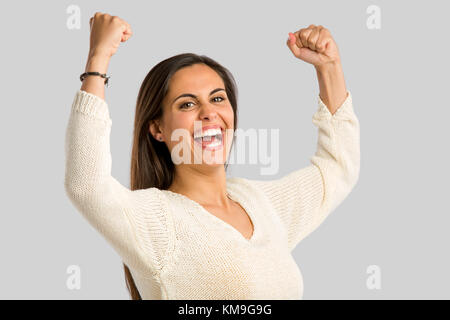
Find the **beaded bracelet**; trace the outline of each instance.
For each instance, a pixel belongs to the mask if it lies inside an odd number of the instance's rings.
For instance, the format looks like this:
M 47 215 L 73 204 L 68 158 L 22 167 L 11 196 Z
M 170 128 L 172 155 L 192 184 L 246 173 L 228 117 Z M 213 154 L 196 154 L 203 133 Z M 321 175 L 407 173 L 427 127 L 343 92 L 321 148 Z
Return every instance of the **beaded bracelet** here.
M 104 84 L 108 87 L 108 83 L 110 76 L 105 75 L 107 74 L 102 74 L 98 72 L 86 72 L 80 75 L 80 80 L 83 81 L 87 76 L 92 75 L 99 76 L 103 78 L 105 78 L 105 80 Z

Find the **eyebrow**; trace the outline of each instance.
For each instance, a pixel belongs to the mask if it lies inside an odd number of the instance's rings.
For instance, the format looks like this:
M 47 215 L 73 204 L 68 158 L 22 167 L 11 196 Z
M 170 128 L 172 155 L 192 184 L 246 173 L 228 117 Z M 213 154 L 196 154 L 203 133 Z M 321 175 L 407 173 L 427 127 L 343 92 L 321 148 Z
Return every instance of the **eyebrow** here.
M 184 97 L 191 97 L 197 99 L 197 96 L 194 95 L 189 93 L 184 93 L 186 94 L 182 94 L 173 100 L 172 104 L 178 99 Z M 221 88 L 217 88 L 213 90 L 212 90 L 209 95 L 211 95 L 218 91 L 222 91 L 221 90 L 225 91 L 225 89 Z

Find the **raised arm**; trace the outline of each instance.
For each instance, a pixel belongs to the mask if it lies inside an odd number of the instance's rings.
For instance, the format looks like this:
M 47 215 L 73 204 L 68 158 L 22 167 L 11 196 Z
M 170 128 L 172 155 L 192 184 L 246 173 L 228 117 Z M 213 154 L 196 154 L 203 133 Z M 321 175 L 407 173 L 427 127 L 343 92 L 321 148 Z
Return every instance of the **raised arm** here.
M 90 45 L 86 67 L 86 72 L 90 71 L 99 72 L 103 74 L 107 72 L 108 65 L 111 58 L 118 49 L 120 42 L 126 42 L 132 35 L 132 31 L 130 25 L 124 20 L 116 16 L 111 16 L 108 14 L 102 14 L 98 12 L 89 21 L 91 30 L 90 39 Z M 104 94 L 105 92 L 104 79 L 98 76 L 89 76 L 84 79 L 81 88 L 81 90 L 94 94 L 104 100 L 105 98 Z
M 156 271 L 162 267 L 169 244 L 170 218 L 166 204 L 162 201 L 160 189 L 154 188 L 132 191 L 117 181 L 111 174 L 112 162 L 110 148 L 110 137 L 112 122 L 104 95 L 104 79 L 97 76 L 89 76 L 83 82 L 81 89 L 76 92 L 72 105 L 65 138 L 65 150 L 66 162 L 64 182 L 66 193 L 75 207 L 104 238 L 108 241 L 129 267 L 143 272 Z M 111 53 L 96 45 L 89 55 L 85 70 L 106 73 Z M 99 36 L 104 32 L 117 30 L 121 33 L 120 21 L 111 17 L 96 14 L 95 20 L 91 20 L 91 47 L 93 42 L 92 36 Z M 115 38 L 107 34 L 106 39 Z
M 354 112 L 351 93 L 348 91 L 348 97 L 333 115 L 318 96 L 319 108 L 313 116 L 312 122 L 318 127 L 318 140 L 316 153 L 310 158 L 311 165 L 292 172 L 277 180 L 255 180 L 251 182 L 264 193 L 280 218 L 287 232 L 289 250 L 294 249 L 297 244 L 316 229 L 325 219 L 347 196 L 355 186 L 359 177 L 360 163 L 360 135 L 359 122 Z
M 311 165 L 293 172 L 279 179 L 270 181 L 252 181 L 270 201 L 285 227 L 288 237 L 288 246 L 291 251 L 304 238 L 317 228 L 324 220 L 347 196 L 356 184 L 359 177 L 360 165 L 360 129 L 359 122 L 354 112 L 351 93 L 345 87 L 343 72 L 336 45 L 330 36 L 328 30 L 313 25 L 297 32 L 295 37 L 291 34 L 288 44 L 295 56 L 314 65 L 317 72 L 320 90 L 318 98 L 318 108 L 312 119 L 313 123 L 318 129 L 318 137 L 317 150 L 310 160 Z

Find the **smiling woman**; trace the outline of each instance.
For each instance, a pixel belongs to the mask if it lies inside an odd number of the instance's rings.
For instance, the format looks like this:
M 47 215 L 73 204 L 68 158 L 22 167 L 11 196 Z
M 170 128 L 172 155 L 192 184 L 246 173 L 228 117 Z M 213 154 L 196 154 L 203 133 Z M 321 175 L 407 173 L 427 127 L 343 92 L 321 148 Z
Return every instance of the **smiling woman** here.
M 165 142 L 171 154 L 172 160 L 178 165 L 175 180 L 171 188 L 179 188 L 180 182 L 178 176 L 184 176 L 187 169 L 191 170 L 193 161 L 197 163 L 196 170 L 209 170 L 203 165 L 217 164 L 217 168 L 226 163 L 235 126 L 233 122 L 236 111 L 229 99 L 230 94 L 226 88 L 225 82 L 214 68 L 214 64 L 209 64 L 198 62 L 189 66 L 185 66 L 174 73 L 170 80 L 169 88 L 163 103 L 162 117 L 151 120 L 150 133 L 159 140 Z M 220 171 L 215 171 L 219 181 L 224 181 L 221 176 L 225 171 L 221 169 Z M 228 71 L 222 69 L 223 74 L 229 73 L 230 82 L 234 81 Z M 211 130 L 219 128 L 219 133 Z M 228 132 L 230 137 L 223 135 Z M 188 87 L 190 92 L 185 92 Z
M 142 84 L 138 95 L 135 119 L 135 126 L 132 153 L 131 176 L 131 189 L 157 188 L 163 190 L 171 190 L 180 194 L 188 194 L 189 189 L 183 192 L 182 188 L 177 189 L 177 183 L 176 178 L 192 175 L 189 163 L 174 166 L 171 153 L 177 142 L 170 139 L 174 130 L 183 129 L 190 133 L 189 137 L 195 138 L 194 134 L 207 130 L 207 126 L 215 123 L 224 129 L 229 128 L 236 129 L 237 121 L 237 91 L 234 78 L 228 70 L 210 58 L 187 53 L 175 56 L 165 60 L 156 65 L 148 74 Z M 193 88 L 195 93 L 182 93 L 186 88 Z M 186 110 L 180 107 L 187 104 L 191 106 Z M 190 181 L 198 181 L 193 175 Z M 224 171 L 229 166 L 225 161 Z M 211 87 L 217 87 L 211 91 L 207 89 Z M 194 122 L 200 123 L 200 129 Z M 231 143 L 235 135 L 231 134 Z M 193 185 L 188 181 L 188 188 Z M 128 283 L 133 283 L 129 277 Z M 191 97 L 194 101 L 186 99 Z M 147 134 L 144 133 L 148 127 Z
M 295 246 L 318 226 L 344 199 L 355 185 L 359 175 L 359 122 L 354 113 L 350 91 L 332 114 L 319 95 L 317 109 L 312 122 L 319 128 L 316 154 L 311 159 L 311 165 L 297 170 L 279 179 L 265 181 L 226 177 L 227 159 L 237 125 L 237 91 L 234 79 L 228 70 L 209 57 L 192 53 L 183 53 L 161 61 L 150 70 L 143 81 L 138 94 L 135 113 L 129 189 L 111 175 L 112 162 L 109 141 L 112 123 L 104 96 L 103 78 L 91 76 L 85 78 L 73 101 L 65 139 L 66 165 L 65 190 L 72 203 L 117 252 L 123 260 L 127 286 L 133 299 L 301 299 L 303 294 L 302 275 L 291 254 Z M 91 48 L 86 70 L 106 73 L 109 58 L 120 41 L 126 41 L 131 30 L 121 19 L 97 13 L 91 21 Z M 201 154 L 200 161 L 175 163 L 173 155 L 179 144 L 173 138 L 179 129 L 182 133 L 183 152 L 198 156 L 196 146 L 209 151 Z M 332 68 L 320 68 L 327 99 L 342 99 L 329 88 L 329 79 L 340 79 L 329 74 Z M 219 161 L 208 162 L 210 156 Z

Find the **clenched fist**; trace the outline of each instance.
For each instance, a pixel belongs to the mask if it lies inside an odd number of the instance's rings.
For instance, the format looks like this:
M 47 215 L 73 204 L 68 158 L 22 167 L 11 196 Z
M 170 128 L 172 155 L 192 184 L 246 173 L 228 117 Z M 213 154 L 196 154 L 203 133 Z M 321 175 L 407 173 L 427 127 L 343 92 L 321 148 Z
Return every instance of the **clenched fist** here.
M 132 33 L 130 25 L 125 21 L 117 16 L 113 16 L 98 12 L 92 17 L 91 17 L 89 22 L 91 31 L 90 40 L 90 54 L 103 55 L 110 58 L 117 50 L 121 42 L 125 42 L 131 37 Z
M 287 45 L 294 55 L 296 57 L 317 67 L 321 67 L 333 62 L 340 62 L 340 58 L 338 48 L 328 29 L 320 25 L 318 26 L 311 24 L 309 27 L 301 29 L 294 33 L 289 33 L 289 38 L 287 41 Z

